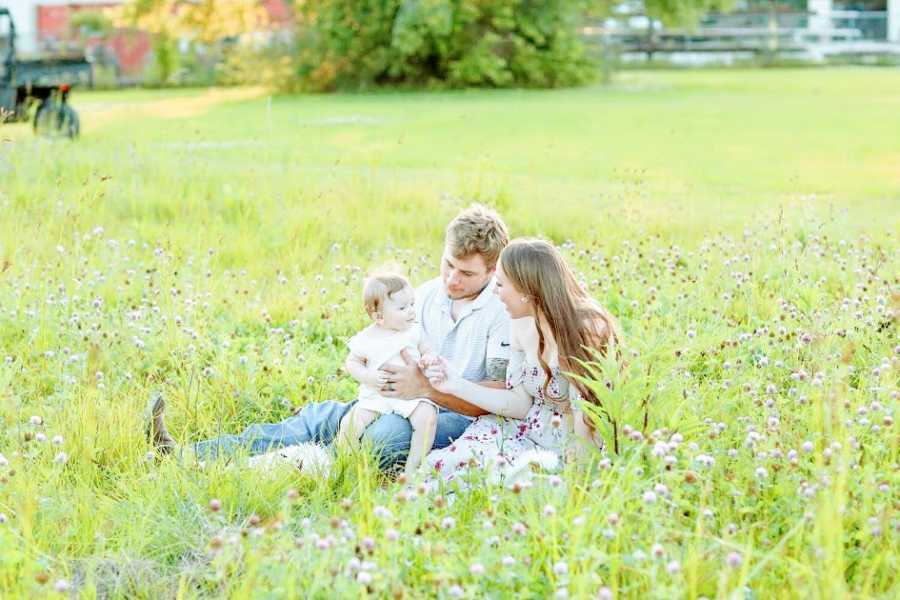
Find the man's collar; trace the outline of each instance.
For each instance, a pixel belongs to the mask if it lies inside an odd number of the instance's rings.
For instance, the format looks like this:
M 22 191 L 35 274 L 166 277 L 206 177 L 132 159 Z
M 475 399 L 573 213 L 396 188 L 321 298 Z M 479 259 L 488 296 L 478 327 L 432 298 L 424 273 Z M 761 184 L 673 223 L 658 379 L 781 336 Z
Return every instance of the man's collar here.
M 471 302 L 469 306 L 471 310 L 477 310 L 484 307 L 490 300 L 494 293 L 495 283 L 495 277 L 492 276 L 487 284 Z M 454 300 L 446 293 L 446 289 L 443 289 L 444 302 L 444 306 L 448 311 Z
M 493 275 L 485 287 L 475 299 L 472 304 L 472 309 L 476 310 L 484 307 L 494 294 L 495 280 Z

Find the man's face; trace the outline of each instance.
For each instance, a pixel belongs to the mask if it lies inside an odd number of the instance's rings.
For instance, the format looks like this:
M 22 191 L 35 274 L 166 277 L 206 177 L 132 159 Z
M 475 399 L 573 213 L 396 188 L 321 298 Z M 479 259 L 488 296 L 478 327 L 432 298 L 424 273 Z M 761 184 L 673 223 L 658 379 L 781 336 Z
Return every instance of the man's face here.
M 395 293 L 385 300 L 384 304 L 375 322 L 382 327 L 396 331 L 404 331 L 410 328 L 415 322 L 415 299 L 413 289 L 408 287 Z
M 475 254 L 462 258 L 454 257 L 449 248 L 445 247 L 441 263 L 441 276 L 446 292 L 451 299 L 456 300 L 476 297 L 488 283 L 494 272 L 493 268 L 488 268 L 481 254 Z

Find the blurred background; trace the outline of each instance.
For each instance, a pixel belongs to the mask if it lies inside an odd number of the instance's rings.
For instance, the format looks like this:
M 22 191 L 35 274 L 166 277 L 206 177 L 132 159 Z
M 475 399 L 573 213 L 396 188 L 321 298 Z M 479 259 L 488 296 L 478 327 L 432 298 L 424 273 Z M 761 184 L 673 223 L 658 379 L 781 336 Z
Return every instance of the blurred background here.
M 374 86 L 448 87 L 556 87 L 584 83 L 597 77 L 608 78 L 616 69 L 716 66 L 786 66 L 836 64 L 900 65 L 900 0 L 709 0 L 549 1 L 544 2 L 447 0 L 0 0 L 0 8 L 7 7 L 16 26 L 18 59 L 84 55 L 91 64 L 94 87 L 261 84 L 284 91 L 324 91 L 368 88 Z M 9 47 L 10 23 L 0 21 L 0 47 Z

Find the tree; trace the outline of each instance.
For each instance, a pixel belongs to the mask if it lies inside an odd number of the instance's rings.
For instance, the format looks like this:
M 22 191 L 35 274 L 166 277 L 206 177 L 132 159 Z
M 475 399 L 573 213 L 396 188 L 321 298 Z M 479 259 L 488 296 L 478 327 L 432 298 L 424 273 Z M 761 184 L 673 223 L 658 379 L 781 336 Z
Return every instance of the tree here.
M 696 24 L 703 16 L 712 12 L 729 10 L 738 0 L 643 0 L 640 4 L 644 14 L 669 26 L 679 25 L 683 26 Z M 612 9 L 622 4 L 619 0 L 594 0 L 589 3 L 588 13 L 593 17 L 603 17 L 611 15 Z
M 123 5 L 117 12 L 117 21 L 121 24 L 133 26 L 152 33 L 164 33 L 207 43 L 212 43 L 222 39 L 264 29 L 267 24 L 267 13 L 258 0 L 132 0 Z
M 694 25 L 705 15 L 711 12 L 722 12 L 731 8 L 736 0 L 644 0 L 645 9 L 648 16 L 658 19 L 666 25 Z
M 160 79 L 164 81 L 168 80 L 175 68 L 177 60 L 175 42 L 179 39 L 185 39 L 193 43 L 212 44 L 220 40 L 250 32 L 263 30 L 267 23 L 267 13 L 258 0 L 132 0 L 119 7 L 110 10 L 117 25 L 127 27 L 134 27 L 151 33 L 154 37 L 154 52 Z
M 294 0 L 301 20 L 298 28 L 300 79 L 305 88 L 315 90 L 369 87 L 379 85 L 410 85 L 436 87 L 488 86 L 493 87 L 554 87 L 580 84 L 593 78 L 597 65 L 589 58 L 579 31 L 586 17 L 608 16 L 619 2 L 602 0 Z M 734 0 L 644 0 L 645 14 L 669 25 L 695 24 L 707 12 L 728 9 Z
M 435 87 L 509 87 L 554 87 L 583 83 L 593 76 L 595 68 L 587 56 L 578 33 L 586 4 L 578 0 L 361 0 L 298 0 L 299 28 L 299 76 L 306 89 L 319 90 L 362 88 L 379 85 L 405 85 Z
M 75 36 L 83 39 L 93 36 L 105 36 L 110 34 L 113 29 L 113 22 L 105 15 L 99 11 L 80 10 L 70 17 L 69 26 Z

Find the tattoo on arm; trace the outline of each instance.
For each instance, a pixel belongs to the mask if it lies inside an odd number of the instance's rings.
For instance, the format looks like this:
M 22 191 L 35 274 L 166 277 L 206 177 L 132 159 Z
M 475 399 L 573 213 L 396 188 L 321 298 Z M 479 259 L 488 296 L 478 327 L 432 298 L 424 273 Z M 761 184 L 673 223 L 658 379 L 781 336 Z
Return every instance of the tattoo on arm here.
M 487 380 L 494 381 L 505 381 L 507 368 L 509 361 L 507 359 L 497 358 L 491 358 L 493 359 L 488 359 L 486 368 L 487 374 Z

